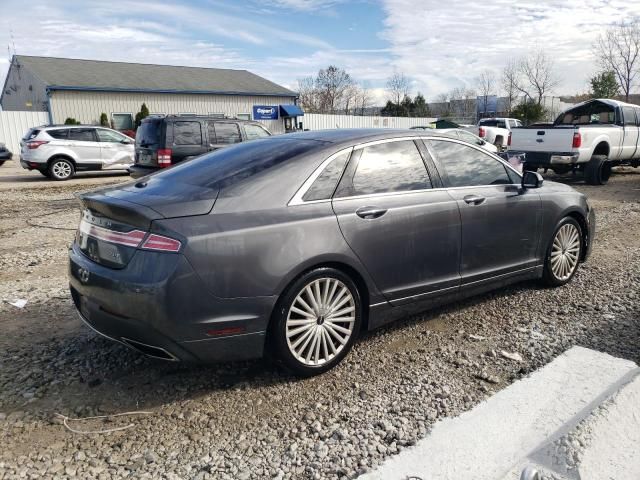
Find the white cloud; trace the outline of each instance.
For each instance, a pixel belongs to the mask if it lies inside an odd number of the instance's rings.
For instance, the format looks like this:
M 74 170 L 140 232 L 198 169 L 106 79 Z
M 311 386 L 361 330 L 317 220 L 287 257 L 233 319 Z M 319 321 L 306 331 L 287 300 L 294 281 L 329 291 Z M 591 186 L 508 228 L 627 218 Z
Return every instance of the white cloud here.
M 536 48 L 541 48 L 554 58 L 557 72 L 562 81 L 557 93 L 575 93 L 587 90 L 587 80 L 596 70 L 590 47 L 601 29 L 616 21 L 640 16 L 640 3 L 623 0 L 552 0 L 524 1 L 501 0 L 485 1 L 470 0 L 447 2 L 428 0 L 417 2 L 410 0 L 382 0 L 386 15 L 385 29 L 381 36 L 390 42 L 394 58 L 394 66 L 415 80 L 415 88 L 421 89 L 428 98 L 460 86 L 473 86 L 475 77 L 484 69 L 493 70 L 498 76 L 508 58 L 519 57 Z

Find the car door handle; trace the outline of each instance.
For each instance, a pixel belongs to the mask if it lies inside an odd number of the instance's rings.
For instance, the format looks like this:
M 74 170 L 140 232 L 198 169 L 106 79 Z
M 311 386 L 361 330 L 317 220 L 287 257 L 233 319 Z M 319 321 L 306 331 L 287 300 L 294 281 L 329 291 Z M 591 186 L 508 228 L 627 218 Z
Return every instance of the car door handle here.
M 476 195 L 468 195 L 463 198 L 463 199 L 467 204 L 474 205 L 479 205 L 483 203 L 486 199 L 487 198 Z
M 387 209 L 384 209 L 376 207 L 372 207 L 366 206 L 368 207 L 362 207 L 356 210 L 356 214 L 360 217 L 364 219 L 372 219 L 379 218 L 387 212 Z

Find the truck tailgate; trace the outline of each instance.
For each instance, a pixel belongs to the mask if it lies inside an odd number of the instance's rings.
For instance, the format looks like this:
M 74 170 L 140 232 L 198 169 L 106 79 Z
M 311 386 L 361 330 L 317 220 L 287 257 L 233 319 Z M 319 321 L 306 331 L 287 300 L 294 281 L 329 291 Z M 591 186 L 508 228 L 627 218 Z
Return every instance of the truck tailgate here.
M 565 128 L 561 127 L 541 128 L 534 128 L 525 127 L 512 129 L 512 134 L 510 150 L 516 151 L 543 152 L 572 152 L 573 139 L 575 128 L 571 127 Z

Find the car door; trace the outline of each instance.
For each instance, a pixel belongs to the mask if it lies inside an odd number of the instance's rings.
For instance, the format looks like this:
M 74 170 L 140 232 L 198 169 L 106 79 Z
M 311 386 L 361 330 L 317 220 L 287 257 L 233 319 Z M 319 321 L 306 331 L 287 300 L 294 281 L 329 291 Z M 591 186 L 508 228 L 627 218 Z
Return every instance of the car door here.
M 209 146 L 210 150 L 216 150 L 220 148 L 242 142 L 242 138 L 239 126 L 236 122 L 228 122 L 212 121 L 208 123 L 208 128 Z
M 637 123 L 635 107 L 623 107 L 622 109 L 624 126 L 623 143 L 621 155 L 619 158 L 622 160 L 627 160 L 635 157 L 640 133 L 640 130 Z
M 89 167 L 98 167 L 102 164 L 101 153 L 101 146 L 96 134 L 95 128 L 70 128 L 68 138 L 68 147 L 76 154 L 76 164 L 83 165 Z
M 356 147 L 334 196 L 332 204 L 345 240 L 361 261 L 385 298 L 394 304 L 402 304 L 457 291 L 459 283 L 458 267 L 460 252 L 460 222 L 457 204 L 443 188 L 437 188 L 439 179 L 432 181 L 417 143 L 412 138 L 381 141 Z
M 426 141 L 435 159 L 438 170 L 449 193 L 458 203 L 461 221 L 461 255 L 460 272 L 462 289 L 467 284 L 490 281 L 498 277 L 508 277 L 536 267 L 538 263 L 539 235 L 542 220 L 540 195 L 534 190 L 525 190 L 520 187 L 520 175 L 496 157 L 484 152 L 481 148 L 446 139 L 432 139 Z
M 123 169 L 133 164 L 134 152 L 133 140 L 126 136 L 117 132 L 110 130 L 98 128 L 96 131 L 100 143 L 102 164 L 103 169 Z

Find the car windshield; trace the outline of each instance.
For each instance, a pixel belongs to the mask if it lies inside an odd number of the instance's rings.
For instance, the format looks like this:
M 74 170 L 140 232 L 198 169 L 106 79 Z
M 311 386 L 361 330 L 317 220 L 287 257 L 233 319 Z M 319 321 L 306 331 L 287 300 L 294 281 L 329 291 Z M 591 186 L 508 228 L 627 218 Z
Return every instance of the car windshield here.
M 138 129 L 136 133 L 136 146 L 143 146 L 156 145 L 159 141 L 160 132 L 160 128 L 162 124 L 162 119 L 157 119 L 159 120 L 142 122 Z
M 223 188 L 260 173 L 268 169 L 276 167 L 298 156 L 318 147 L 318 141 L 293 139 L 284 136 L 259 139 L 229 147 L 227 147 L 178 165 L 168 170 L 156 174 L 156 178 L 170 177 L 171 181 L 175 181 L 208 188 Z

